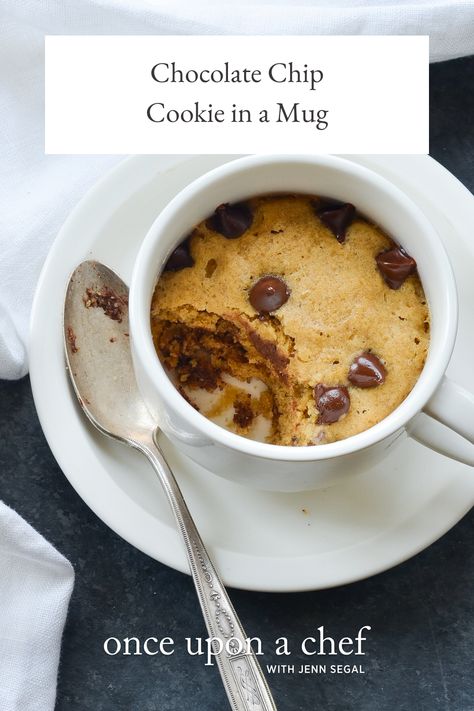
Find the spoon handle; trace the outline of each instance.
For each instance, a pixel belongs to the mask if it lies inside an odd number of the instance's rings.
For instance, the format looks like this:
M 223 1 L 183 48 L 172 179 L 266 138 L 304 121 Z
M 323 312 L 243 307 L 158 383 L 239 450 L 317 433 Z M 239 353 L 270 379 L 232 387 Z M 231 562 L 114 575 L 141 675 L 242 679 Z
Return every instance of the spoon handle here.
M 222 582 L 208 554 L 183 497 L 179 487 L 160 449 L 152 437 L 133 443 L 148 458 L 160 480 L 172 509 L 185 546 L 192 576 L 196 589 L 217 663 L 231 707 L 235 711 L 276 711 L 276 707 L 261 668 L 247 638 Z

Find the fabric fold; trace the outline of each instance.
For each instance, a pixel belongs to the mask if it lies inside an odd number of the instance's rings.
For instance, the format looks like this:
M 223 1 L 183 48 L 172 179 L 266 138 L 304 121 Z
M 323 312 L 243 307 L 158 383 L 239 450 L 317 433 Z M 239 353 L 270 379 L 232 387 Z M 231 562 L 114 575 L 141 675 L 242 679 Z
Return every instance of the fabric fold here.
M 14 511 L 0 501 L 0 708 L 4 711 L 53 711 L 56 697 L 56 685 L 62 635 L 74 580 L 74 572 L 70 563 Z

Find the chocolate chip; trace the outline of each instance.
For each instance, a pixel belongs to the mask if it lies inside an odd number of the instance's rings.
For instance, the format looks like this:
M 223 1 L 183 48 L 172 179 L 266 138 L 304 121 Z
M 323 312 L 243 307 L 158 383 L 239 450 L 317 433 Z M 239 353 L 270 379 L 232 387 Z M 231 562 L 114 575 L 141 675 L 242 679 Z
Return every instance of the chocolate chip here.
M 214 214 L 207 220 L 206 224 L 208 228 L 223 235 L 225 237 L 231 239 L 241 236 L 251 225 L 253 221 L 253 215 L 248 203 L 242 203 L 228 204 L 220 204 L 216 209 Z
M 356 213 L 354 205 L 347 203 L 342 203 L 334 201 L 323 201 L 315 205 L 316 212 L 319 217 L 325 226 L 332 231 L 336 238 L 340 243 L 344 243 L 346 236 L 346 230 L 353 221 Z
M 275 343 L 267 339 L 262 338 L 256 331 L 250 329 L 248 333 L 250 341 L 257 351 L 272 364 L 275 370 L 284 383 L 288 383 L 288 378 L 287 367 L 289 363 L 289 358 L 279 349 Z
M 194 260 L 190 253 L 190 245 L 189 243 L 190 239 L 189 237 L 177 246 L 168 259 L 164 267 L 164 271 L 177 271 L 194 265 Z
M 290 293 L 286 284 L 279 276 L 268 275 L 260 278 L 252 287 L 249 294 L 249 300 L 254 309 L 260 313 L 270 313 L 280 308 L 288 300 Z
M 399 246 L 394 246 L 393 248 L 383 251 L 376 256 L 376 262 L 380 272 L 385 281 L 390 288 L 395 290 L 399 289 L 406 279 L 416 271 L 417 266 L 416 261 Z
M 364 352 L 355 358 L 349 369 L 348 380 L 354 385 L 360 388 L 369 388 L 384 384 L 387 372 L 385 366 L 375 354 L 368 352 Z
M 205 268 L 205 274 L 206 278 L 211 278 L 215 271 L 217 267 L 217 261 L 212 258 L 208 260 L 208 261 Z
M 314 389 L 314 395 L 318 412 L 319 410 L 318 424 L 331 424 L 338 421 L 344 415 L 348 412 L 350 405 L 350 396 L 346 386 L 326 386 L 322 384 L 317 384 Z

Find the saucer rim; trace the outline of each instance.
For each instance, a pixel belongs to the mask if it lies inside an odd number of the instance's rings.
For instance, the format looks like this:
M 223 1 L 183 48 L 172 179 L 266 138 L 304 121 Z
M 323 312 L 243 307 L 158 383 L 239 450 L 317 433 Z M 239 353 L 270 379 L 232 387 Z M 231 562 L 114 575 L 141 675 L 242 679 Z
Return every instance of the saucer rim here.
M 32 312 L 30 354 L 30 370 L 33 393 L 40 421 L 51 449 L 64 473 L 81 497 L 102 520 L 126 540 L 152 557 L 183 572 L 187 572 L 187 565 L 175 531 L 168 524 L 145 512 L 132 500 L 133 505 L 140 509 L 143 524 L 138 537 L 129 531 L 110 504 L 117 504 L 119 512 L 132 501 L 125 493 L 100 502 L 94 499 L 94 494 L 80 478 L 80 472 L 71 465 L 71 456 L 68 446 L 74 446 L 74 439 L 65 426 L 59 432 L 54 429 L 49 414 L 51 406 L 48 389 L 48 376 L 59 377 L 58 371 L 47 371 L 47 348 L 52 349 L 58 365 L 57 343 L 44 344 L 42 329 L 52 280 L 56 279 L 56 291 L 58 286 L 58 268 L 64 280 L 66 266 L 61 264 L 61 253 L 74 235 L 74 226 L 87 211 L 92 197 L 109 190 L 115 181 L 127 182 L 131 171 L 140 172 L 142 167 L 154 165 L 158 161 L 174 167 L 197 157 L 131 156 L 117 165 L 94 186 L 72 212 L 61 230 L 44 266 L 36 292 Z M 399 564 L 421 551 L 445 533 L 467 513 L 474 502 L 474 487 L 466 486 L 466 491 L 456 491 L 453 480 L 451 508 L 451 515 L 423 540 L 385 562 L 365 559 L 365 569 L 350 572 L 350 567 L 340 575 L 333 569 L 329 576 L 307 575 L 308 569 L 320 558 L 316 570 L 324 561 L 331 569 L 330 561 L 322 559 L 334 557 L 334 552 L 305 556 L 265 556 L 276 574 L 273 578 L 259 574 L 259 556 L 253 556 L 210 545 L 225 582 L 231 586 L 251 590 L 289 592 L 329 588 L 363 579 Z M 460 199 L 469 198 L 471 211 L 474 217 L 474 202 L 470 193 L 454 176 L 428 156 L 371 157 L 370 159 L 412 159 L 413 166 L 421 164 L 449 183 Z M 161 547 L 158 554 L 155 545 L 158 531 L 167 545 Z M 350 156 L 350 159 L 364 161 L 370 158 Z M 447 470 L 451 461 L 443 459 Z M 365 541 L 354 548 L 367 545 Z M 64 376 L 61 381 L 64 386 Z

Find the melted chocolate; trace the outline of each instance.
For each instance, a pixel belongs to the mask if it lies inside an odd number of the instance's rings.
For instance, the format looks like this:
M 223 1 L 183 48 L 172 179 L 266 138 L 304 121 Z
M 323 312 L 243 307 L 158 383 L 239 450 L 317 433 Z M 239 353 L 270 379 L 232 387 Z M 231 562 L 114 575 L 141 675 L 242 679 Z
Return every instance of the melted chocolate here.
M 273 312 L 280 308 L 288 300 L 290 293 L 286 284 L 280 277 L 268 275 L 260 278 L 252 287 L 249 293 L 249 300 L 254 309 L 261 314 L 265 314 Z
M 355 386 L 362 388 L 370 388 L 375 387 L 384 383 L 387 373 L 386 369 L 383 363 L 375 354 L 368 352 L 364 352 L 355 358 L 349 369 L 348 380 Z
M 250 426 L 254 418 L 254 414 L 251 405 L 251 399 L 250 394 L 246 401 L 237 399 L 234 403 L 234 411 L 233 421 L 238 427 L 242 428 L 246 428 Z
M 345 386 L 326 386 L 322 384 L 317 384 L 314 389 L 314 395 L 318 412 L 319 410 L 318 424 L 331 424 L 337 422 L 341 417 L 347 413 L 350 407 L 350 398 L 348 390 Z
M 261 337 L 257 332 L 250 330 L 248 334 L 250 341 L 257 351 L 272 364 L 280 377 L 286 382 L 288 378 L 286 371 L 287 366 L 289 362 L 289 358 L 285 356 L 282 352 L 278 350 L 276 344 Z
M 416 261 L 399 246 L 394 246 L 393 248 L 383 251 L 376 256 L 376 262 L 382 276 L 389 287 L 396 290 L 400 288 L 404 282 L 408 277 L 416 272 L 417 266 Z

